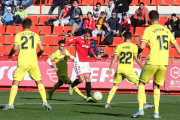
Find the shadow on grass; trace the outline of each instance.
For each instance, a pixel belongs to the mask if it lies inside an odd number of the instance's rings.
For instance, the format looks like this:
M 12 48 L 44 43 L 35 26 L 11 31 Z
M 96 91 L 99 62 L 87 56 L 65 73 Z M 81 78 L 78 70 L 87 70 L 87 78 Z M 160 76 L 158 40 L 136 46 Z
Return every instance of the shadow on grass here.
M 66 100 L 54 99 L 48 99 L 46 100 L 58 101 L 73 101 L 71 100 Z M 43 98 L 30 98 L 20 97 L 21 99 L 25 99 L 29 100 L 34 99 L 40 99 L 41 100 Z
M 6 106 L 0 106 L 0 109 L 2 109 Z
M 34 108 L 19 108 L 19 107 L 15 107 L 15 109 L 22 109 L 22 110 L 42 110 L 42 109 L 34 109 Z M 43 110 L 45 110 L 43 109 Z
M 130 115 L 116 114 L 109 113 L 105 113 L 91 112 L 84 112 L 76 111 L 72 111 L 72 112 L 86 114 L 94 114 L 103 115 L 112 116 L 125 117 L 130 117 Z
M 87 106 L 92 106 L 99 107 L 103 108 L 104 106 L 105 105 L 101 105 L 89 104 L 72 104 L 74 105 Z

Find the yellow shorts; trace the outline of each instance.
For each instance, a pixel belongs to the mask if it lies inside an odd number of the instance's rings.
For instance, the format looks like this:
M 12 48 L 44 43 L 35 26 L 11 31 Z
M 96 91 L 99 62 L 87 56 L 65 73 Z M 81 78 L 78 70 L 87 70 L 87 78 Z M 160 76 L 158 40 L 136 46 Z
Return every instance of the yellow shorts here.
M 27 72 L 29 73 L 30 77 L 36 81 L 40 81 L 41 79 L 41 74 L 39 68 L 39 66 L 37 65 L 29 65 L 27 66 L 23 65 L 19 65 L 21 66 L 17 66 L 17 67 L 14 74 L 13 79 L 18 81 L 22 81 L 24 76 L 25 76 Z
M 139 83 L 139 78 L 135 72 L 134 69 L 130 69 L 128 70 L 122 70 L 121 72 L 115 73 L 114 79 L 113 83 L 118 84 L 120 84 L 126 77 L 128 80 L 131 84 L 135 84 Z
M 150 79 L 154 76 L 154 82 L 157 84 L 162 86 L 164 83 L 166 70 L 167 68 L 167 66 L 163 65 L 147 65 L 147 64 L 143 67 L 140 77 L 140 81 L 144 83 L 150 83 Z

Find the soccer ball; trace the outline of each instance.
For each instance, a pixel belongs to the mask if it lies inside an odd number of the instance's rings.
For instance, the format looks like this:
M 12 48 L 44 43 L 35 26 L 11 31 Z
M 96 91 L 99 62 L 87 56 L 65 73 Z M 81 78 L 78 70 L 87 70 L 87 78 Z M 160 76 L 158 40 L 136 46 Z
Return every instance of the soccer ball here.
M 96 92 L 94 92 L 93 95 L 94 99 L 97 100 L 101 100 L 102 98 L 102 93 L 98 91 Z

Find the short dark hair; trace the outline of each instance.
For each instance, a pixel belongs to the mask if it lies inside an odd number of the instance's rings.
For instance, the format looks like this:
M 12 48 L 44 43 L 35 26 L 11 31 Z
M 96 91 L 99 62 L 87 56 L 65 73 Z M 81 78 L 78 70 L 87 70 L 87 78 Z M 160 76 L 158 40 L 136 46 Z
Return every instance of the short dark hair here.
M 83 14 L 78 15 L 81 16 L 83 17 Z
M 101 6 L 101 4 L 102 3 L 98 2 L 97 1 L 96 6 L 99 5 Z
M 90 35 L 91 33 L 91 32 L 89 28 L 85 28 L 84 30 L 83 28 L 83 34 L 89 33 Z
M 130 32 L 125 32 L 124 35 L 125 40 L 133 38 L 132 37 L 132 33 Z
M 22 24 L 24 30 L 26 28 L 29 29 L 31 27 L 32 23 L 31 19 L 30 18 L 26 18 L 23 22 L 23 26 Z
M 174 13 L 170 16 L 175 16 L 176 18 L 176 14 Z
M 117 14 L 116 10 L 113 10 L 112 13 L 116 13 Z
M 60 43 L 65 43 L 65 40 L 59 40 L 58 45 L 62 44 Z
M 139 3 L 144 5 L 144 2 L 141 2 Z
M 78 0 L 73 0 L 73 4 L 74 2 L 75 1 L 79 4 L 79 1 Z
M 155 10 L 151 10 L 149 13 L 149 18 L 151 21 L 158 20 L 159 20 L 159 13 Z

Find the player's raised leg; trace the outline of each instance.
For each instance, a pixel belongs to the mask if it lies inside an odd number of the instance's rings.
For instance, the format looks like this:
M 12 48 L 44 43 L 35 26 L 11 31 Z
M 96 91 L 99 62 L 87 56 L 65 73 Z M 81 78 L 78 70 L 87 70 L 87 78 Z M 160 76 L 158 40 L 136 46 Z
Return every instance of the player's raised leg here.
M 63 82 L 59 80 L 58 83 L 55 84 L 52 89 L 47 91 L 48 95 L 49 95 L 49 99 L 52 99 L 52 96 L 55 90 L 59 88 L 59 87 L 63 85 Z

